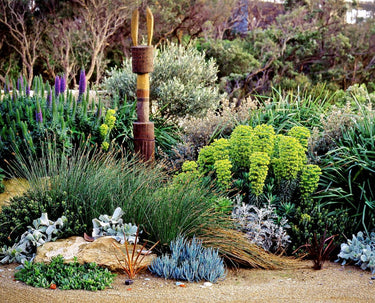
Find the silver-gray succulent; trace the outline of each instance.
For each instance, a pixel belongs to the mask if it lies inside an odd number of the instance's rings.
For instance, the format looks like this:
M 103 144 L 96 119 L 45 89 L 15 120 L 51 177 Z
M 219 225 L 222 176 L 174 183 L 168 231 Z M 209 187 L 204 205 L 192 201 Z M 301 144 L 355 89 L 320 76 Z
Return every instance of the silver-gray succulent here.
M 338 261 L 343 258 L 342 265 L 346 264 L 348 260 L 356 262 L 355 265 L 359 266 L 364 270 L 368 269 L 371 270 L 372 274 L 375 274 L 375 234 L 373 231 L 368 237 L 364 236 L 363 232 L 358 232 L 356 237 L 354 234 L 352 240 L 348 239 L 347 243 L 341 243 L 341 250 L 337 257 L 339 257 Z
M 103 236 L 110 236 L 122 244 L 126 241 L 130 243 L 135 243 L 135 236 L 137 232 L 137 226 L 130 223 L 123 223 L 122 217 L 124 213 L 120 207 L 117 207 L 114 212 L 112 216 L 104 215 L 100 215 L 98 219 L 96 218 L 92 220 L 93 224 L 93 228 L 92 237 L 96 238 Z
M 0 257 L 3 257 L 0 261 L 2 264 L 15 262 L 23 264 L 26 260 L 32 260 L 35 255 L 35 248 L 42 245 L 47 242 L 54 241 L 57 239 L 58 235 L 62 230 L 68 219 L 64 216 L 60 217 L 54 222 L 48 219 L 47 213 L 42 213 L 41 217 L 34 220 L 32 226 L 28 226 L 28 231 L 22 234 L 19 242 L 15 243 L 12 247 L 3 246 L 0 250 Z

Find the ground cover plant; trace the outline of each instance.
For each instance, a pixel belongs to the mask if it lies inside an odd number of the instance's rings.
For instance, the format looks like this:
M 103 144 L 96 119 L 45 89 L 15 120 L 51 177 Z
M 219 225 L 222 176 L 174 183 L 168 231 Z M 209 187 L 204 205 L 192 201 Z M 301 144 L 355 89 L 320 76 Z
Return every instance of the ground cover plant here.
M 94 263 L 88 263 L 81 265 L 76 261 L 69 263 L 64 263 L 64 259 L 60 256 L 53 257 L 50 264 L 38 263 L 34 263 L 27 261 L 24 263 L 24 267 L 15 273 L 15 279 L 24 282 L 29 285 L 36 287 L 50 288 L 54 289 L 58 288 L 62 290 L 77 289 L 81 289 L 93 291 L 103 290 L 107 287 L 110 287 L 116 275 L 111 273 L 109 270 L 100 267 Z

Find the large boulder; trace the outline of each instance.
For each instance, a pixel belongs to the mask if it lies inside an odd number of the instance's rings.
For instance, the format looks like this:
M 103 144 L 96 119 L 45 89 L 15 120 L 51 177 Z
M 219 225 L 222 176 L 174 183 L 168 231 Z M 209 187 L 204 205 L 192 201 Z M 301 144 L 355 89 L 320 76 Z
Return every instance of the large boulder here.
M 48 242 L 43 245 L 38 247 L 34 262 L 38 262 L 49 263 L 53 257 L 60 255 L 64 258 L 65 262 L 72 262 L 76 256 L 78 263 L 82 264 L 92 262 L 107 268 L 112 271 L 123 271 L 123 267 L 120 265 L 126 265 L 125 260 L 127 255 L 125 243 L 122 245 L 112 238 L 110 237 L 101 237 L 92 242 L 88 242 L 82 237 L 75 236 L 65 239 L 61 239 L 54 242 Z M 152 259 L 156 257 L 155 253 L 154 254 L 145 255 L 140 265 L 145 268 L 151 264 Z M 136 258 L 141 249 L 141 245 L 136 245 L 134 256 L 134 261 Z M 135 245 L 127 244 L 130 258 L 131 258 L 134 246 Z M 121 249 L 120 250 L 112 245 L 114 244 Z M 138 259 L 138 262 L 143 256 L 142 254 Z

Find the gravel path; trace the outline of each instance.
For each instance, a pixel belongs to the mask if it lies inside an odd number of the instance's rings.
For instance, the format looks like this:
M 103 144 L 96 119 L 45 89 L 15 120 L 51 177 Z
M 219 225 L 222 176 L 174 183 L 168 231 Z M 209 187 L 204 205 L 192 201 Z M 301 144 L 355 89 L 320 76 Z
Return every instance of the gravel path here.
M 186 283 L 184 287 L 176 286 L 176 282 L 153 277 L 149 274 L 143 274 L 137 277 L 133 285 L 129 286 L 124 285 L 125 275 L 118 275 L 112 288 L 97 292 L 81 291 L 65 291 L 35 288 L 13 280 L 15 264 L 0 266 L 0 303 L 47 303 L 51 302 L 58 303 L 69 303 L 98 302 L 102 303 L 127 302 L 260 302 L 353 302 L 375 302 L 375 282 L 371 278 L 371 273 L 352 266 L 343 267 L 334 263 L 327 263 L 323 270 L 315 271 L 311 269 L 311 262 L 303 261 L 298 269 L 277 270 L 273 271 L 259 270 L 246 270 L 230 271 L 226 279 L 211 286 L 204 287 L 202 283 Z

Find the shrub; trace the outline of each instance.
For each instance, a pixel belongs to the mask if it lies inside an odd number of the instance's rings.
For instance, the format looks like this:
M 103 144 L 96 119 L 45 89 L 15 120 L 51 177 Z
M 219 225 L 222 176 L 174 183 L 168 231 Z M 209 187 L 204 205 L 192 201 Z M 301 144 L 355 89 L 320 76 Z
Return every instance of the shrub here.
M 307 148 L 302 146 L 296 138 L 290 136 L 278 135 L 276 137 L 272 126 L 260 125 L 254 128 L 249 126 L 239 125 L 233 131 L 229 139 L 223 139 L 216 140 L 209 145 L 202 148 L 199 153 L 197 163 L 199 172 L 204 176 L 208 176 L 213 172 L 215 177 L 222 173 L 223 165 L 225 160 L 226 173 L 225 171 L 225 189 L 232 183 L 232 186 L 240 186 L 239 190 L 245 190 L 247 185 L 251 192 L 257 196 L 263 193 L 264 184 L 266 183 L 267 178 L 275 178 L 279 186 L 287 182 L 291 183 L 299 184 L 299 177 L 307 162 L 306 153 Z M 229 174 L 232 169 L 232 180 L 230 183 Z M 219 174 L 217 169 L 219 166 L 221 170 Z M 251 193 L 247 192 L 245 194 L 249 195 Z
M 204 51 L 207 58 L 214 58 L 218 65 L 220 78 L 225 77 L 232 76 L 232 74 L 243 75 L 241 74 L 246 74 L 250 71 L 260 67 L 261 63 L 255 59 L 251 53 L 249 53 L 249 48 L 245 40 L 238 39 L 230 40 L 211 40 L 198 44 L 197 48 Z
M 214 283 L 221 279 L 225 278 L 226 273 L 223 260 L 218 256 L 218 251 L 211 248 L 205 248 L 202 246 L 202 242 L 194 237 L 189 243 L 186 238 L 179 236 L 170 243 L 171 256 L 164 254 L 164 255 L 153 260 L 149 268 L 151 272 L 166 279 L 186 280 L 190 282 L 197 282 L 201 280 L 206 280 Z
M 229 136 L 235 126 L 239 124 L 245 123 L 249 116 L 251 110 L 257 107 L 257 102 L 249 98 L 237 102 L 230 102 L 224 98 L 221 102 L 219 109 L 209 109 L 207 113 L 204 117 L 185 117 L 180 119 L 179 123 L 181 126 L 183 134 L 183 140 L 172 149 L 172 153 L 167 159 L 169 166 L 173 169 L 179 169 L 185 160 L 196 160 L 198 156 L 198 152 L 202 147 L 207 145 L 215 139 Z
M 202 116 L 206 113 L 208 109 L 216 108 L 221 97 L 215 84 L 218 70 L 213 60 L 206 61 L 203 55 L 194 48 L 190 46 L 186 48 L 173 44 L 160 48 L 155 58 L 154 67 L 154 71 L 151 76 L 150 99 L 154 101 L 157 108 L 157 115 L 155 111 L 154 115 L 171 118 L 190 116 Z M 130 59 L 126 59 L 121 69 L 114 68 L 109 72 L 104 84 L 107 91 L 119 95 L 120 100 L 124 100 L 125 95 L 130 102 L 135 101 L 136 81 L 136 75 L 132 73 L 131 64 Z
M 230 148 L 231 158 L 234 164 L 238 168 L 250 168 L 250 158 L 252 150 L 252 136 L 253 130 L 251 126 L 245 125 L 239 125 L 235 128 L 234 128 L 229 140 L 230 144 Z
M 111 285 L 115 276 L 107 269 L 100 268 L 94 263 L 87 263 L 81 266 L 77 261 L 65 264 L 63 259 L 60 255 L 51 259 L 51 264 L 25 262 L 24 267 L 15 273 L 15 279 L 24 282 L 29 285 L 36 287 L 50 288 L 54 289 L 57 287 L 62 290 L 75 289 L 81 289 L 93 291 L 102 290 Z

